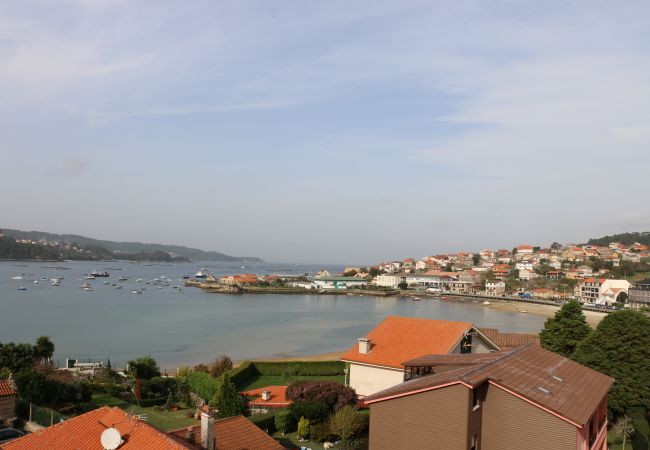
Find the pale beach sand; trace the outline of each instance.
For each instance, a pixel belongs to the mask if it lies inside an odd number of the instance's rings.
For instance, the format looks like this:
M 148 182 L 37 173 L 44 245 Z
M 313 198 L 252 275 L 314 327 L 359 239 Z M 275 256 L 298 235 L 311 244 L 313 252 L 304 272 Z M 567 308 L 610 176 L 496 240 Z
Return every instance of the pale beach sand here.
M 491 305 L 485 306 L 496 310 L 514 312 L 526 310 L 528 314 L 533 314 L 547 317 L 553 317 L 555 313 L 559 310 L 559 306 L 545 305 L 532 303 L 514 302 L 504 302 L 495 301 Z M 588 323 L 593 327 L 596 327 L 601 320 L 605 317 L 606 313 L 602 313 L 594 311 L 583 311 Z

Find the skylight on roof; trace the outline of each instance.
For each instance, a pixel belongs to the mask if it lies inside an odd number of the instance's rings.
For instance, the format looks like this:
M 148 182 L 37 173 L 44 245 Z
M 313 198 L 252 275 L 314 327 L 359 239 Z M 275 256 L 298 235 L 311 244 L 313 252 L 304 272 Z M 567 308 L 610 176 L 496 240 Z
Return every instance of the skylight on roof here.
M 537 389 L 542 392 L 546 394 L 552 394 L 550 393 L 552 392 L 547 389 L 543 387 L 539 386 L 538 387 Z
M 562 382 L 563 382 L 565 381 L 561 378 L 555 375 L 553 375 L 552 378 L 557 381 Z

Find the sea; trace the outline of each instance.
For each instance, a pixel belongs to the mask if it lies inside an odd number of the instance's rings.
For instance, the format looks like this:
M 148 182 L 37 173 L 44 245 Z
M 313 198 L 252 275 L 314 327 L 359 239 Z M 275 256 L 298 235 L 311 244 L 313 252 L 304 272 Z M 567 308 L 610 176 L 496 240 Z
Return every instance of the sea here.
M 390 315 L 473 322 L 476 326 L 497 328 L 505 332 L 539 332 L 545 319 L 537 315 L 499 311 L 484 307 L 479 303 L 424 298 L 420 301 L 399 297 L 246 294 L 238 295 L 207 293 L 200 289 L 183 286 L 183 275 L 193 276 L 201 267 L 217 275 L 244 273 L 295 275 L 314 272 L 323 267 L 301 264 L 210 262 L 175 263 L 88 262 L 22 262 L 2 261 L 0 265 L 0 342 L 34 342 L 38 336 L 49 335 L 56 347 L 53 360 L 63 366 L 67 358 L 110 361 L 119 367 L 131 359 L 146 355 L 152 355 L 163 369 L 171 371 L 180 366 L 209 362 L 219 355 L 227 353 L 233 360 L 298 357 L 341 351 L 350 347 L 384 318 Z M 95 269 L 108 272 L 110 277 L 88 280 L 83 277 Z M 52 286 L 50 278 L 62 277 L 59 286 Z M 332 272 L 342 271 L 342 267 L 324 266 Z M 84 283 L 91 284 L 92 292 L 81 289 Z M 117 282 L 119 277 L 128 277 L 127 281 Z M 120 290 L 111 284 L 123 285 Z

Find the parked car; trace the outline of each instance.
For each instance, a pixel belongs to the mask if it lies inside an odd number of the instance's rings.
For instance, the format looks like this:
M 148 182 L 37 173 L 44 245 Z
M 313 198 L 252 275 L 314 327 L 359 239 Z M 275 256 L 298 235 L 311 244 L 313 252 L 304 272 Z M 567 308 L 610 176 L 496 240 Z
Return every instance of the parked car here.
M 13 428 L 6 428 L 4 429 L 0 429 L 0 444 L 6 443 L 23 436 L 27 433 Z

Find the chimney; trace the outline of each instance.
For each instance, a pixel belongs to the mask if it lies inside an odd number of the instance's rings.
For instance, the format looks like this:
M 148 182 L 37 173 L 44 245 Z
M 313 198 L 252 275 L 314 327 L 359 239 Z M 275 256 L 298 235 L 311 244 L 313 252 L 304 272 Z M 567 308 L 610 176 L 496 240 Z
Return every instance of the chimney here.
M 371 348 L 371 343 L 370 339 L 366 338 L 359 338 L 357 340 L 359 344 L 358 350 L 360 354 L 368 354 Z
M 265 401 L 267 401 L 271 399 L 271 392 L 266 390 L 262 391 L 262 399 Z
M 188 426 L 186 430 L 187 432 L 186 437 L 189 442 L 194 443 L 195 443 L 195 436 L 194 427 L 192 426 Z
M 214 418 L 212 410 L 206 409 L 201 412 L 201 450 L 215 450 L 214 422 Z

